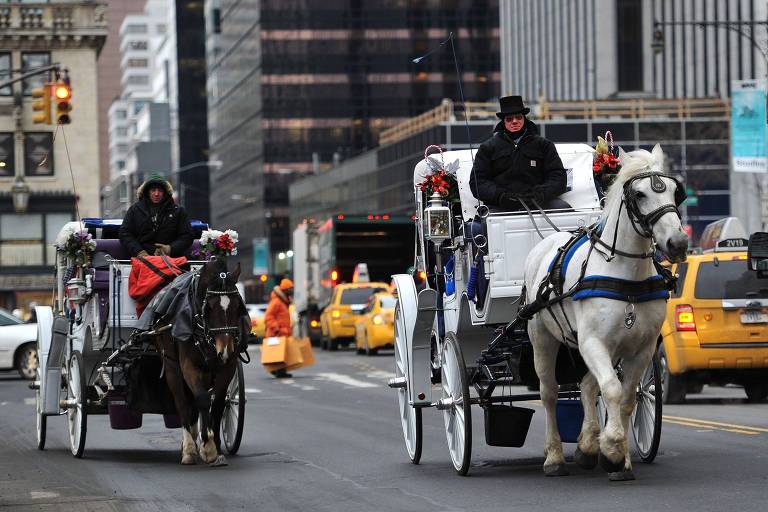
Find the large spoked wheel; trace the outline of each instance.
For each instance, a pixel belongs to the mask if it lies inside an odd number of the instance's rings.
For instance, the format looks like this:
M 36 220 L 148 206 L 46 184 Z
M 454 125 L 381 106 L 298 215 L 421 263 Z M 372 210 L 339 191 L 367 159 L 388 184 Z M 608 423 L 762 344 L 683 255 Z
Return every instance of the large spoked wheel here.
M 221 425 L 222 437 L 226 451 L 229 455 L 235 455 L 239 448 L 242 438 L 244 425 L 246 397 L 245 394 L 244 375 L 242 363 L 238 360 L 235 374 L 232 379 L 228 387 L 226 395 L 225 404 Z
M 446 334 L 442 349 L 441 364 L 441 383 L 442 395 L 440 408 L 443 409 L 443 414 L 448 445 L 452 462 L 457 473 L 462 476 L 466 475 L 469 469 L 472 443 L 471 414 L 467 372 L 462 352 L 455 334 L 450 332 Z
M 67 373 L 67 409 L 68 431 L 69 435 L 71 452 L 77 458 L 81 458 L 84 450 L 85 445 L 87 428 L 86 393 L 85 394 L 86 386 L 82 355 L 76 351 L 72 353 L 69 361 Z
M 43 409 L 41 392 L 39 383 L 40 381 L 39 368 L 37 374 L 37 379 L 38 385 L 35 391 L 36 415 L 37 448 L 40 450 L 44 450 L 45 446 L 47 429 L 47 416 L 43 415 L 42 410 Z
M 662 382 L 660 357 L 656 351 L 638 386 L 636 406 L 630 419 L 633 436 L 638 453 L 642 461 L 648 463 L 652 462 L 656 457 L 660 443 L 662 422 Z
M 407 346 L 403 317 L 398 303 L 395 312 L 395 378 L 405 382 L 405 386 L 397 387 L 397 396 L 406 450 L 412 463 L 419 464 L 422 452 L 422 410 L 411 406 L 409 402 L 408 387 L 408 374 Z

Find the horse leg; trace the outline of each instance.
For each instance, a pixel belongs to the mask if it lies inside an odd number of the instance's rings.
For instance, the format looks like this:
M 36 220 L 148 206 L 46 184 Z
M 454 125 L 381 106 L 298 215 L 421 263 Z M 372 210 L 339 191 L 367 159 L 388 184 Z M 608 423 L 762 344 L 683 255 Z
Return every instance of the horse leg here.
M 595 378 L 599 386 L 607 410 L 608 420 L 599 438 L 600 455 L 599 460 L 602 467 L 608 472 L 617 472 L 623 468 L 627 452 L 626 447 L 626 433 L 621 421 L 622 385 L 618 378 L 614 369 L 611 356 L 599 338 L 588 337 L 580 341 L 580 351 L 588 368 Z
M 598 464 L 598 455 L 599 447 L 598 440 L 600 431 L 600 427 L 597 412 L 596 404 L 599 389 L 595 378 L 591 372 L 587 372 L 580 384 L 581 394 L 581 400 L 584 412 L 584 418 L 580 434 L 579 434 L 577 447 L 574 454 L 574 460 L 579 467 L 586 469 L 593 469 Z
M 654 343 L 650 343 L 647 347 L 643 347 L 642 351 L 630 360 L 626 360 L 622 362 L 623 379 L 622 386 L 621 417 L 623 427 L 625 432 L 629 432 L 629 422 L 636 405 L 637 397 L 637 386 L 645 371 L 649 364 L 656 347 Z M 634 475 L 632 469 L 629 447 L 628 434 L 625 441 L 626 451 L 623 470 L 609 475 L 610 481 L 617 481 L 634 480 Z
M 197 447 L 196 443 L 197 431 L 195 410 L 182 376 L 177 352 L 172 339 L 168 334 L 160 337 L 156 342 L 160 351 L 166 358 L 164 362 L 166 382 L 172 394 L 177 413 L 182 424 L 182 451 L 181 465 L 192 465 L 196 463 L 195 458 Z
M 555 371 L 556 367 L 556 359 L 560 342 L 544 331 L 540 325 L 530 331 L 535 332 L 534 341 L 534 366 L 540 381 L 540 393 L 546 416 L 545 460 L 543 469 L 546 476 L 564 476 L 568 474 L 562 449 L 562 444 L 556 421 L 556 404 L 558 396 L 558 388 Z
M 203 376 L 201 370 L 195 368 L 190 371 L 183 372 L 185 380 L 191 391 L 194 398 L 194 403 L 200 418 L 200 433 L 201 443 L 199 447 L 199 455 L 203 461 L 210 464 L 216 462 L 218 454 L 213 437 L 213 432 L 211 428 L 210 413 L 210 408 L 211 404 L 210 397 L 206 384 L 203 380 Z

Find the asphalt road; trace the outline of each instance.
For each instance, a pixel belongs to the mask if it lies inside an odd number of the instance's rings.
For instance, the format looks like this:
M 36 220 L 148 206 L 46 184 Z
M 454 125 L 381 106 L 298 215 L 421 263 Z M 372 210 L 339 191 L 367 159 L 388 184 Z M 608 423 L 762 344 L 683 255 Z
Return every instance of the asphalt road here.
M 636 481 L 611 483 L 601 470 L 584 471 L 569 463 L 570 477 L 547 478 L 542 475 L 544 415 L 540 405 L 530 404 L 536 411 L 524 448 L 495 448 L 484 445 L 481 409 L 473 408 L 474 438 L 472 465 L 468 478 L 455 475 L 449 459 L 441 415 L 431 409 L 424 412 L 424 454 L 420 465 L 410 464 L 405 453 L 394 392 L 385 386 L 394 366 L 391 353 L 369 358 L 349 351 L 330 353 L 317 351 L 317 365 L 295 372 L 293 379 L 275 380 L 256 363 L 245 367 L 248 398 L 245 433 L 239 455 L 229 458 L 229 467 L 180 466 L 180 431 L 165 429 L 160 416 L 146 415 L 141 430 L 111 431 L 106 416 L 89 416 L 86 448 L 83 460 L 72 459 L 68 448 L 64 418 L 49 418 L 47 450 L 36 450 L 33 392 L 12 374 L 0 375 L 0 511 L 219 511 L 242 510 L 277 511 L 410 511 L 509 510 L 578 512 L 595 510 L 682 511 L 765 510 L 768 497 L 768 404 L 747 404 L 740 388 L 706 388 L 685 405 L 665 406 L 661 451 L 654 464 L 635 463 Z M 564 445 L 569 461 L 575 445 Z

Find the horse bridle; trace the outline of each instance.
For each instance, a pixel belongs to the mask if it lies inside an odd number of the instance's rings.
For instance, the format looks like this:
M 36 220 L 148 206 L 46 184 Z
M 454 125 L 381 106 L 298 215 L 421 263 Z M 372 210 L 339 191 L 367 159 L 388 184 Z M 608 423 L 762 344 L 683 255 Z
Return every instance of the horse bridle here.
M 205 352 L 215 351 L 215 336 L 218 334 L 230 334 L 234 339 L 233 341 L 237 351 L 240 342 L 241 330 L 240 325 L 228 325 L 229 319 L 229 315 L 224 316 L 228 324 L 220 327 L 209 327 L 208 322 L 205 317 L 205 313 L 209 297 L 216 296 L 236 296 L 235 300 L 242 301 L 239 291 L 235 288 L 222 290 L 213 290 L 206 286 L 202 303 L 199 310 L 195 315 L 196 331 L 200 332 L 202 339 L 198 336 L 195 336 L 195 343 L 198 348 L 207 361 L 210 356 Z M 225 286 L 226 279 L 228 272 L 220 272 L 219 277 Z M 239 314 L 235 317 L 239 322 Z
M 645 238 L 651 238 L 653 225 L 665 214 L 672 212 L 682 218 L 678 208 L 687 197 L 685 188 L 679 179 L 672 175 L 650 171 L 638 174 L 627 180 L 624 184 L 623 197 L 632 226 L 639 235 Z M 652 190 L 657 193 L 665 192 L 667 187 L 662 178 L 670 179 L 676 184 L 675 197 L 675 203 L 667 203 L 645 214 L 640 213 L 637 203 L 637 193 L 631 188 L 633 182 L 650 177 Z
M 686 189 L 677 177 L 660 172 L 648 171 L 636 175 L 628 179 L 623 186 L 623 193 L 618 215 L 620 215 L 622 206 L 626 206 L 628 216 L 631 224 L 636 233 L 643 238 L 653 239 L 653 227 L 666 213 L 674 213 L 681 219 L 679 207 L 687 197 Z M 651 189 L 655 192 L 660 193 L 666 190 L 667 185 L 662 178 L 672 179 L 676 186 L 674 199 L 675 203 L 667 203 L 645 214 L 641 213 L 637 204 L 637 193 L 632 188 L 632 184 L 637 181 L 648 177 L 651 181 Z M 610 260 L 616 254 L 626 257 L 639 259 L 650 258 L 655 254 L 653 250 L 643 253 L 627 253 L 616 248 L 618 226 L 617 222 L 612 246 L 602 241 L 596 229 L 589 234 L 593 244 L 598 244 L 611 250 Z

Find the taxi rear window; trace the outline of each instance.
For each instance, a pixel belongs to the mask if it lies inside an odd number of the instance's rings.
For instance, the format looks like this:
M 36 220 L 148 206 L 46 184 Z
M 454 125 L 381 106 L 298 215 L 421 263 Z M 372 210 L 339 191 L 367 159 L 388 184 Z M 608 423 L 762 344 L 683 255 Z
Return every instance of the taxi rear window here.
M 364 288 L 352 288 L 343 291 L 340 300 L 340 304 L 349 305 L 366 305 L 371 295 L 378 292 L 385 291 L 381 288 L 371 287 L 366 287 Z
M 699 299 L 741 299 L 750 298 L 768 298 L 768 281 L 759 279 L 756 272 L 749 269 L 745 260 L 730 261 L 704 262 L 700 263 L 696 277 L 695 292 L 695 297 Z

